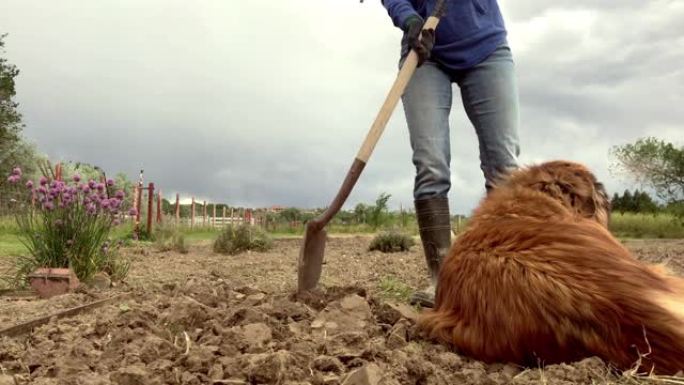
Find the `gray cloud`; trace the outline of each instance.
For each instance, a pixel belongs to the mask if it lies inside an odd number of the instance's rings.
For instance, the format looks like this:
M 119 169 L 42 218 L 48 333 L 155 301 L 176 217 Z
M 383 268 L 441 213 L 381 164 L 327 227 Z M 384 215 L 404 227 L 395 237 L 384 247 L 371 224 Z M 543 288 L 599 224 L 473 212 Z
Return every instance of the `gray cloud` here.
M 82 160 L 135 177 L 140 167 L 166 193 L 249 206 L 288 205 L 320 208 L 331 201 L 396 75 L 400 35 L 378 2 L 289 0 L 285 2 L 266 1 L 189 3 L 175 0 L 68 2 L 50 3 L 34 0 L 5 0 L 0 22 L 7 36 L 7 56 L 22 70 L 18 83 L 18 99 L 27 124 L 26 135 L 53 158 Z M 561 157 L 581 161 L 594 168 L 612 191 L 628 186 L 608 173 L 608 149 L 647 134 L 681 141 L 684 117 L 684 54 L 681 49 L 684 37 L 684 6 L 681 1 L 574 1 L 502 0 L 518 71 L 523 125 L 521 132 L 523 164 Z M 393 194 L 392 206 L 410 206 L 414 171 L 402 109 L 399 105 L 348 203 L 371 202 L 381 191 Z M 474 131 L 463 113 L 456 85 L 452 115 L 452 204 L 455 212 L 468 213 L 484 191 Z

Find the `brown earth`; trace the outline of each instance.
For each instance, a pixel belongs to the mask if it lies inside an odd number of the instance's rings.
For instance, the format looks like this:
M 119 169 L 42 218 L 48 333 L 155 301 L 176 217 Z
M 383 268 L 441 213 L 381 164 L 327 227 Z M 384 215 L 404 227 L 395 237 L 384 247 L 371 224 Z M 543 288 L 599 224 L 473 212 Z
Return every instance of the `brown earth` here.
M 516 384 L 635 383 L 636 378 L 612 372 L 599 359 L 589 358 L 580 362 L 534 368 L 521 368 L 506 364 L 485 365 L 423 340 L 417 334 L 412 320 L 416 313 L 411 308 L 389 300 L 386 292 L 426 284 L 425 271 L 419 246 L 406 253 L 386 254 L 367 251 L 370 237 L 336 237 L 328 241 L 320 293 L 296 300 L 292 295 L 296 286 L 296 261 L 301 240 L 278 240 L 271 252 L 225 256 L 212 253 L 209 244 L 193 246 L 189 254 L 156 251 L 150 247 L 136 247 L 125 250 L 135 263 L 125 283 L 109 290 L 84 289 L 48 300 L 25 297 L 0 296 L 0 329 L 23 321 L 126 291 L 133 292 L 129 299 L 69 318 L 54 320 L 22 337 L 0 339 L 0 384 L 306 384 Z M 630 241 L 626 244 L 641 259 L 664 264 L 684 275 L 684 241 L 660 241 Z

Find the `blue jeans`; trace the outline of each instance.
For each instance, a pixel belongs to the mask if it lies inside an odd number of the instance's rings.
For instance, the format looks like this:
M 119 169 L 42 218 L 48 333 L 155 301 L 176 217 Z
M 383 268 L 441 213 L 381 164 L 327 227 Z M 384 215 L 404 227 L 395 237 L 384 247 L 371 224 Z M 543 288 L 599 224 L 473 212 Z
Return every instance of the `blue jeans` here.
M 412 159 L 416 169 L 414 196 L 415 200 L 446 197 L 451 186 L 450 177 L 450 137 L 449 116 L 452 104 L 452 83 L 458 83 L 467 116 L 475 128 L 479 143 L 480 167 L 485 177 L 485 188 L 489 191 L 502 173 L 518 167 L 519 143 L 518 135 L 519 117 L 518 97 L 512 55 L 508 46 L 504 44 L 480 64 L 466 70 L 452 71 L 428 60 L 416 70 L 402 97 L 413 153 Z

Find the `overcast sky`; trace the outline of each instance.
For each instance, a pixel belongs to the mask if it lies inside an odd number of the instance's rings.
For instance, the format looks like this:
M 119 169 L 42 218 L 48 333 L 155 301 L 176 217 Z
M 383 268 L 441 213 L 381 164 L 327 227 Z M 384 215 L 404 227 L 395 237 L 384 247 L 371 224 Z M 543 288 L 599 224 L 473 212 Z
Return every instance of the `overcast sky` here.
M 53 159 L 83 161 L 101 166 L 110 173 L 121 171 L 136 179 L 139 168 L 170 197 L 178 194 L 235 205 L 320 207 L 329 205 L 396 75 L 400 36 L 379 0 L 278 0 L 220 1 L 133 0 L 63 1 L 1 0 L 0 33 L 6 32 L 6 57 L 22 71 L 17 81 L 17 99 L 26 124 L 25 136 Z M 521 107 L 521 163 L 566 158 L 588 164 L 605 182 L 611 194 L 630 185 L 609 172 L 611 146 L 627 143 L 649 134 L 682 144 L 684 133 L 684 0 L 501 0 L 519 80 Z M 391 206 L 411 207 L 414 171 L 403 110 L 400 103 L 347 204 L 372 201 L 382 192 L 392 193 Z M 453 213 L 469 213 L 484 192 L 484 180 L 479 165 L 477 141 L 455 87 L 452 115 L 452 189 L 450 195 Z

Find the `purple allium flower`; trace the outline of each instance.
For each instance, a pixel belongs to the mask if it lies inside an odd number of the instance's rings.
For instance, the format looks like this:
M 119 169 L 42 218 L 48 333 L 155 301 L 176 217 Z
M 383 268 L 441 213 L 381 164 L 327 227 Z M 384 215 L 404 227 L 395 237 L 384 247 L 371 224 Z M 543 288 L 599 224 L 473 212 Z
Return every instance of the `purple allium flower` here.
M 19 181 L 20 177 L 17 175 L 12 175 L 8 177 L 7 180 L 10 184 L 15 184 Z
M 90 203 L 86 205 L 86 210 L 88 214 L 94 214 L 96 211 L 96 206 L 92 203 Z
M 57 185 L 57 181 L 52 181 L 49 186 L 49 187 L 53 189 L 57 187 L 58 183 Z
M 91 188 L 89 189 L 94 189 L 96 187 L 97 183 L 93 180 L 91 180 L 93 179 L 89 180 L 88 185 Z
M 97 189 L 97 190 L 101 192 L 104 191 L 105 187 L 106 186 L 102 183 L 100 183 L 96 185 Z
M 28 189 L 32 189 L 34 184 L 33 185 L 33 181 L 31 180 L 30 180 L 26 182 L 26 186 Z
M 122 200 L 124 198 L 125 194 L 123 190 L 118 190 L 117 192 L 116 190 L 115 196 L 117 199 Z
M 48 184 L 48 180 L 45 176 L 41 176 L 40 180 L 39 181 L 40 185 L 43 186 L 44 186 Z
M 48 201 L 44 203 L 44 209 L 50 211 L 54 209 L 54 204 L 50 201 L 48 199 Z
M 108 208 L 110 205 L 110 201 L 107 199 L 102 199 L 100 202 L 100 206 L 103 208 Z
M 73 175 L 72 180 L 77 183 L 80 182 L 81 178 L 81 176 L 77 173 Z
M 46 193 L 47 195 L 47 190 L 45 186 L 41 185 L 38 189 L 38 192 L 45 195 Z
M 87 194 L 88 193 L 89 193 L 91 189 L 90 188 L 88 185 L 83 185 L 82 191 Z
M 12 171 L 12 175 L 16 175 L 20 177 L 21 177 L 22 173 L 22 171 L 20 167 L 15 167 Z
M 134 216 L 137 215 L 137 210 L 135 208 L 131 208 L 128 213 L 130 216 Z
M 113 186 L 114 184 L 114 180 L 112 179 L 107 179 L 106 182 L 107 186 Z

